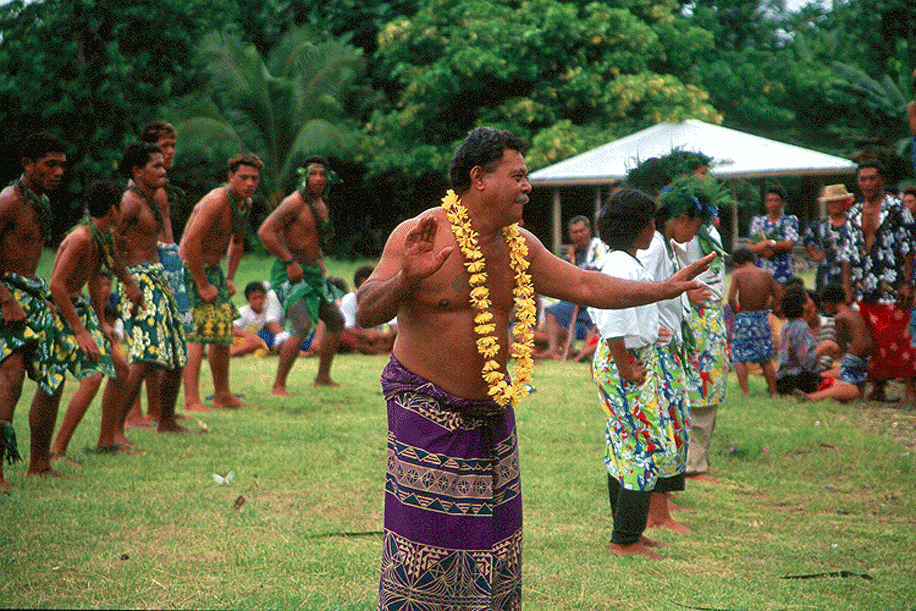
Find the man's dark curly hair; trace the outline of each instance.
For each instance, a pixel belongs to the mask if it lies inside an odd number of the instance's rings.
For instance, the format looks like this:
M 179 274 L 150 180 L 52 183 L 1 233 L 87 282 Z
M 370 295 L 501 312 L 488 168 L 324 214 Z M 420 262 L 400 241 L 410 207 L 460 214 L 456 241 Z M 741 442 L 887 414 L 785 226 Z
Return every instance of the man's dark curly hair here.
M 524 155 L 528 147 L 527 142 L 508 131 L 485 127 L 473 129 L 456 150 L 450 164 L 449 171 L 450 184 L 457 194 L 462 194 L 471 187 L 470 171 L 476 166 L 481 166 L 486 172 L 493 172 L 502 158 L 505 150 L 515 150 Z
M 617 191 L 608 198 L 598 215 L 596 225 L 599 237 L 611 250 L 626 250 L 630 248 L 655 215 L 655 203 L 647 194 L 637 189 L 624 188 Z

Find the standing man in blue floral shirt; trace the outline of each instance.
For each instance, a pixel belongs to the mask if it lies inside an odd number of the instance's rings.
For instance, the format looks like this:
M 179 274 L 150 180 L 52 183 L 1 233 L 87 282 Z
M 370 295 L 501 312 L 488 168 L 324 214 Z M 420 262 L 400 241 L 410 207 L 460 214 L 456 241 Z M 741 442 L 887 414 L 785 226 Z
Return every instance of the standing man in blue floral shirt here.
M 858 251 L 858 265 L 844 264 L 844 287 L 849 296 L 853 291 L 861 313 L 872 336 L 874 348 L 868 369 L 869 379 L 874 385 L 869 399 L 881 401 L 885 399 L 884 389 L 887 379 L 906 379 L 906 402 L 916 402 L 913 379 L 916 374 L 916 354 L 908 328 L 912 295 L 913 261 L 913 219 L 909 211 L 896 199 L 884 193 L 884 167 L 878 160 L 869 160 L 860 164 L 857 171 L 857 180 L 863 199 L 849 210 L 848 215 L 853 231 L 852 247 Z
M 748 232 L 751 240 L 748 247 L 756 256 L 756 266 L 772 274 L 778 283 L 783 284 L 794 275 L 794 264 L 792 250 L 799 237 L 799 225 L 797 216 L 782 214 L 787 194 L 781 186 L 772 186 L 765 193 L 764 204 L 767 214 L 752 218 Z

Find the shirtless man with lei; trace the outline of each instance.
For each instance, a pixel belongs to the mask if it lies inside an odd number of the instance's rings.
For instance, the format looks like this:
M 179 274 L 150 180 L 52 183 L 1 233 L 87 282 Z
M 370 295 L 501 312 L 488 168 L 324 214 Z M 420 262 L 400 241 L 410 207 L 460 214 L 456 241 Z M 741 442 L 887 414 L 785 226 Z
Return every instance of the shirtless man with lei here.
M 28 136 L 22 147 L 23 175 L 0 193 L 0 303 L 2 310 L 0 321 L 0 491 L 12 487 L 4 478 L 3 461 L 11 463 L 21 460 L 12 423 L 14 410 L 21 396 L 25 373 L 38 384 L 29 413 L 31 444 L 27 475 L 63 475 L 51 468 L 49 450 L 63 388 L 65 366 L 59 357 L 56 344 L 60 340 L 63 327 L 51 303 L 48 284 L 36 274 L 43 248 L 49 236 L 53 214 L 47 194 L 61 183 L 66 164 L 65 143 L 45 132 Z
M 233 322 L 238 313 L 230 298 L 236 293 L 233 280 L 243 253 L 245 240 L 250 222 L 252 196 L 257 188 L 263 163 L 255 154 L 237 155 L 228 160 L 228 183 L 212 190 L 197 203 L 187 223 L 178 251 L 186 264 L 192 281 L 189 285 L 194 329 L 188 336 L 188 363 L 185 369 L 185 409 L 189 411 L 210 411 L 202 404 L 199 386 L 204 344 L 210 344 L 208 355 L 214 386 L 213 407 L 233 408 L 248 405 L 231 393 L 229 381 L 230 348 L 233 342 Z M 228 260 L 225 274 L 220 263 L 225 255 Z
M 434 608 L 472 607 L 517 610 L 521 604 L 521 492 L 513 407 L 525 393 L 523 384 L 530 376 L 534 293 L 603 309 L 630 307 L 671 298 L 702 285 L 690 279 L 709 266 L 713 253 L 661 283 L 630 282 L 576 267 L 550 253 L 534 235 L 518 227 L 531 188 L 524 159 L 526 143 L 509 132 L 479 127 L 457 149 L 448 172 L 453 189 L 442 204 L 400 224 L 388 239 L 379 264 L 358 291 L 357 322 L 364 327 L 373 327 L 397 316 L 399 328 L 391 360 L 382 374 L 382 389 L 388 403 L 389 443 L 379 609 L 399 608 L 405 597 L 420 597 Z M 513 347 L 506 346 L 513 306 L 521 313 L 513 328 Z M 505 378 L 509 350 L 518 358 L 512 381 Z M 428 559 L 460 564 L 467 569 L 457 573 Z M 419 504 L 415 499 L 431 496 L 436 502 Z
M 314 324 L 321 320 L 325 322 L 325 331 L 318 346 L 319 364 L 314 386 L 340 386 L 330 378 L 331 364 L 339 344 L 345 318 L 333 301 L 344 294 L 325 281 L 321 246 L 328 222 L 328 210 L 323 198 L 328 182 L 328 162 L 320 157 L 309 157 L 303 164 L 304 186 L 287 196 L 262 224 L 257 233 L 266 249 L 278 258 L 271 271 L 271 284 L 284 307 L 286 318 L 292 325 L 291 337 L 281 346 L 277 374 L 271 393 L 277 396 L 289 395 L 286 384 L 288 375 L 298 355 L 300 346 Z
M 99 448 L 127 452 L 131 443 L 123 436 L 124 422 L 139 393 L 142 381 L 155 370 L 164 369 L 158 432 L 183 432 L 188 430 L 177 423 L 174 409 L 187 356 L 186 342 L 174 296 L 159 258 L 158 239 L 163 230 L 164 220 L 161 209 L 166 171 L 162 152 L 156 145 L 142 142 L 127 146 L 121 164 L 121 169 L 131 180 L 122 198 L 120 216 L 115 231 L 123 262 L 127 265 L 134 281 L 144 294 L 145 305 L 133 314 L 122 311 L 127 336 L 131 338 L 129 373 L 123 387 L 122 405 L 118 411 L 120 422 L 110 430 L 101 432 Z

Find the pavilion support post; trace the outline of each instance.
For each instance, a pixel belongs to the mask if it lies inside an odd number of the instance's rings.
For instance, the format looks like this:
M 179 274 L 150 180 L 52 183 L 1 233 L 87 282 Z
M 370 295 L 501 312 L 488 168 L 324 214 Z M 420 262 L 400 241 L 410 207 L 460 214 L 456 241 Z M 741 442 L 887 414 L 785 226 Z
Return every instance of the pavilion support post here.
M 591 220 L 593 226 L 601 209 L 602 203 L 602 188 L 600 184 L 595 187 L 595 209 L 593 217 Z M 594 230 L 593 228 L 593 233 L 597 233 Z
M 552 249 L 555 254 L 559 254 L 561 249 L 562 241 L 562 226 L 561 201 L 560 190 L 556 186 L 553 190 L 552 213 Z
M 737 183 L 733 179 L 731 182 L 732 191 L 731 218 L 731 251 L 733 252 L 737 247 L 737 243 L 739 235 L 739 211 L 738 202 Z

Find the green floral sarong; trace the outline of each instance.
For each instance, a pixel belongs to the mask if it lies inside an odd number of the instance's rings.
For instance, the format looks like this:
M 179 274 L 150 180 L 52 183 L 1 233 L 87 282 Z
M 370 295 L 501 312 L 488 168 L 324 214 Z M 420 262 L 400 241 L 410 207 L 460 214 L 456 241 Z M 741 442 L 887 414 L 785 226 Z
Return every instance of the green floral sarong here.
M 179 316 L 177 305 L 161 263 L 138 263 L 129 268 L 134 281 L 143 293 L 145 303 L 143 308 L 138 309 L 134 316 L 125 316 L 125 331 L 130 340 L 130 355 L 132 361 L 151 362 L 168 369 L 182 368 L 187 360 L 187 347 Z
M 220 264 L 205 266 L 205 274 L 208 282 L 218 289 L 218 296 L 213 302 L 207 303 L 202 300 L 199 294 L 196 283 L 192 276 L 188 273 L 188 289 L 191 300 L 191 312 L 194 329 L 187 337 L 189 342 L 222 345 L 231 345 L 233 341 L 233 322 L 238 316 L 238 311 L 232 302 L 227 281 Z
M 303 279 L 296 283 L 292 283 L 289 279 L 285 265 L 279 260 L 275 260 L 271 270 L 270 282 L 285 310 L 289 309 L 290 305 L 302 298 L 307 306 L 313 326 L 319 318 L 319 307 L 322 300 L 331 302 L 343 296 L 343 292 L 324 278 L 321 268 L 317 266 L 302 266 L 303 272 Z
M 41 276 L 30 279 L 5 271 L 0 278 L 27 315 L 25 325 L 16 329 L 6 326 L 0 313 L 0 362 L 4 361 L 18 350 L 25 349 L 25 365 L 28 376 L 37 383 L 42 391 L 49 396 L 53 395 L 63 383 L 69 352 L 76 347 L 71 341 L 67 341 L 62 321 L 49 304 L 51 297 L 47 282 Z
M 116 373 L 110 354 L 110 343 L 101 330 L 97 315 L 86 298 L 82 296 L 72 298 L 72 303 L 80 320 L 100 350 L 100 359 L 96 362 L 92 362 L 79 347 L 74 331 L 66 321 L 62 319 L 68 342 L 72 343 L 74 349 L 66 355 L 66 367 L 77 380 L 82 380 L 96 374 L 100 374 L 109 377 L 115 377 Z

